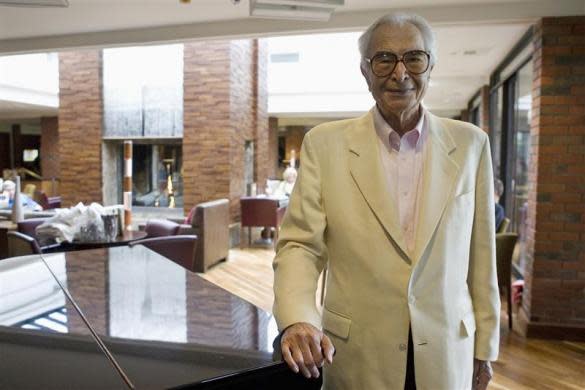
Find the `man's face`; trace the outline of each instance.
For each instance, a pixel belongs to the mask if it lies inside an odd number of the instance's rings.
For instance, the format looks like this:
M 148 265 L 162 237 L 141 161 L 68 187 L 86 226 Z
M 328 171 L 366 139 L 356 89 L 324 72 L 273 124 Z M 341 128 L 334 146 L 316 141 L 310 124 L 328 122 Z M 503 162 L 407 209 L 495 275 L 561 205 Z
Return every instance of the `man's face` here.
M 363 63 L 362 72 L 367 82 L 369 89 L 383 115 L 391 114 L 399 117 L 403 112 L 408 113 L 417 108 L 425 95 L 430 80 L 431 65 L 424 73 L 416 75 L 408 72 L 404 66 L 403 62 L 398 62 L 393 72 L 385 77 L 378 77 L 373 74 L 369 63 Z M 421 50 L 426 51 L 421 33 L 414 25 L 408 23 L 402 26 L 388 25 L 380 25 L 373 33 L 369 48 L 366 56 L 370 58 L 379 52 L 392 52 L 400 57 L 406 52 L 414 50 Z

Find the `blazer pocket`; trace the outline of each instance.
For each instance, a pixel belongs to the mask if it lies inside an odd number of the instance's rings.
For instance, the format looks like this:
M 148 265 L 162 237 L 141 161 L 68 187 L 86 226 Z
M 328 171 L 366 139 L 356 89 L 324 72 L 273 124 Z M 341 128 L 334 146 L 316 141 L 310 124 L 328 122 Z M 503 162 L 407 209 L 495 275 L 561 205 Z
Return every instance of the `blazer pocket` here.
M 352 322 L 351 319 L 345 317 L 339 314 L 333 312 L 324 307 L 323 310 L 322 323 L 323 321 L 323 329 L 342 339 L 346 339 L 348 338 Z
M 475 333 L 476 327 L 476 323 L 473 311 L 469 311 L 463 318 L 461 321 L 461 336 L 464 337 L 469 337 L 474 335 Z

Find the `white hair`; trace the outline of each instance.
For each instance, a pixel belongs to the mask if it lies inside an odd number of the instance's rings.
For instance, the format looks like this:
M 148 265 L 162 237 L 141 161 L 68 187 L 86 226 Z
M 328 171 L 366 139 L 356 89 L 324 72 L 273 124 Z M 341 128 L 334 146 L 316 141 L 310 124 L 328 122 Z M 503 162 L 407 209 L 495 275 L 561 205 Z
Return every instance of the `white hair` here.
M 395 25 L 402 26 L 408 23 L 414 25 L 420 32 L 422 36 L 425 48 L 430 54 L 430 65 L 432 66 L 436 63 L 437 57 L 437 51 L 435 39 L 435 35 L 431 28 L 430 24 L 422 17 L 418 15 L 409 13 L 389 13 L 379 18 L 372 24 L 368 28 L 359 38 L 358 43 L 362 61 L 366 58 L 373 33 L 379 26 L 386 25 Z
M 297 175 L 297 172 L 295 168 L 291 167 L 287 167 L 283 173 L 283 178 L 286 182 L 290 177 L 294 176 L 296 180 Z
M 15 182 L 14 182 L 10 180 L 5 180 L 2 187 L 4 191 L 11 191 L 15 190 L 16 186 Z

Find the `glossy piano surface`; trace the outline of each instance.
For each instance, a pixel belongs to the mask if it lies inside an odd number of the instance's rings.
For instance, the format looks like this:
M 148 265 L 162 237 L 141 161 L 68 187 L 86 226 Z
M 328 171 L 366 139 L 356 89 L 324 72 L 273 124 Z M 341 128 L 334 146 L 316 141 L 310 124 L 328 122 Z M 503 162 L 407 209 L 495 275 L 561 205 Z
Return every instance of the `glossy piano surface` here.
M 75 388 L 102 388 L 123 389 L 128 387 L 91 335 L 90 330 L 63 291 L 59 283 L 67 284 L 64 259 L 54 258 L 52 266 L 53 274 L 38 255 L 0 260 L 0 389 L 28 389 L 35 388 L 52 389 Z
M 171 387 L 235 373 L 273 363 L 272 343 L 277 334 L 276 323 L 271 315 L 143 246 L 134 246 L 43 255 L 46 263 L 53 272 L 61 272 L 67 290 L 132 382 L 138 387 Z

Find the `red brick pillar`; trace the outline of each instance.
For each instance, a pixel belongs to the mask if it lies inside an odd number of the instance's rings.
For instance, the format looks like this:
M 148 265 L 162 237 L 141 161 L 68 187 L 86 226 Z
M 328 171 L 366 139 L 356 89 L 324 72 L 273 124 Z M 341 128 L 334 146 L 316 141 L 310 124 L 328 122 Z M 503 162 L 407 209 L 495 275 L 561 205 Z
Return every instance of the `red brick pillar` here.
M 198 203 L 219 198 L 230 198 L 230 213 L 232 222 L 239 219 L 239 198 L 245 194 L 244 171 L 244 146 L 246 141 L 253 141 L 255 155 L 254 160 L 255 182 L 263 186 L 268 174 L 268 131 L 266 77 L 266 52 L 265 43 L 258 43 L 254 40 L 191 42 L 184 47 L 184 95 L 183 178 L 185 206 L 186 211 Z
M 41 174 L 45 180 L 55 179 L 58 180 L 60 176 L 60 168 L 59 163 L 60 159 L 59 148 L 58 117 L 41 117 L 41 148 L 40 152 L 41 160 Z
M 256 147 L 255 152 L 255 180 L 263 191 L 267 178 L 272 175 L 270 156 L 270 139 L 269 134 L 267 105 L 268 99 L 267 74 L 267 64 L 268 60 L 267 41 L 263 40 L 254 40 L 254 44 L 252 52 L 254 63 L 254 68 L 253 72 L 254 76 L 253 83 L 254 102 L 252 108 L 255 112 L 255 143 Z
M 490 133 L 490 103 L 489 86 L 485 84 L 480 90 L 481 103 L 480 106 L 480 126 L 485 132 Z
M 103 112 L 102 77 L 102 56 L 100 50 L 82 50 L 80 51 L 59 53 L 60 100 L 59 115 L 59 143 L 61 175 L 60 193 L 64 207 L 74 205 L 81 201 L 87 204 L 94 202 L 102 202 L 102 172 L 101 155 Z
M 277 177 L 279 161 L 278 150 L 278 118 L 270 117 L 269 120 L 269 148 L 268 176 L 273 178 Z
M 230 109 L 230 62 L 229 41 L 211 41 L 184 44 L 184 124 L 183 147 L 183 169 L 184 207 L 187 212 L 198 203 L 209 200 L 221 198 L 229 198 L 230 178 L 231 132 Z
M 546 18 L 537 24 L 535 31 L 533 63 L 534 69 L 533 94 L 531 167 L 529 180 L 530 190 L 528 206 L 526 258 L 527 262 L 525 287 L 521 312 L 521 325 L 527 335 L 568 339 L 585 339 L 585 16 L 576 17 Z

